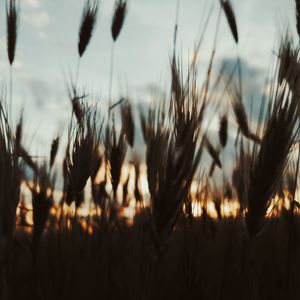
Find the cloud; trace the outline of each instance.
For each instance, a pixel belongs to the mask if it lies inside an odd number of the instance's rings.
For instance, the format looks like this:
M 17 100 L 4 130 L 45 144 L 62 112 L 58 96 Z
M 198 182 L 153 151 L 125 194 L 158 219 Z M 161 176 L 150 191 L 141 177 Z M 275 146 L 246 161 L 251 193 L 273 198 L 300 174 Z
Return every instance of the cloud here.
M 42 108 L 49 99 L 48 98 L 50 94 L 51 96 L 52 91 L 51 87 L 48 84 L 48 83 L 42 80 L 35 78 L 36 79 L 31 78 L 28 83 L 29 84 L 29 88 L 34 98 L 36 104 L 38 108 Z M 46 97 L 48 99 L 45 99 L 45 95 Z
M 24 0 L 25 4 L 33 8 L 37 8 L 40 7 L 41 1 L 42 0 Z
M 39 110 L 43 111 L 43 113 L 52 109 L 53 110 L 57 111 L 59 106 L 57 105 L 60 104 L 60 105 L 68 104 L 67 101 L 61 103 L 61 99 L 65 99 L 65 91 L 59 86 L 55 83 L 51 83 L 44 79 L 45 78 L 40 78 L 28 76 L 29 77 L 24 77 L 24 81 L 28 90 L 34 101 L 35 107 Z M 61 113 L 61 111 L 58 112 Z
M 246 59 L 241 58 L 240 61 L 242 81 L 242 96 L 245 107 L 248 114 L 250 113 L 251 101 L 252 103 L 252 119 L 257 121 L 261 105 L 262 99 L 265 93 L 264 87 L 266 79 L 267 72 L 255 66 L 250 64 Z M 234 74 L 232 78 L 232 82 L 238 87 L 238 72 L 236 67 L 237 63 L 237 58 L 224 58 L 220 64 L 223 69 L 223 76 L 228 79 L 232 76 L 234 68 L 235 70 Z
M 39 39 L 44 40 L 46 40 L 48 38 L 48 34 L 44 31 L 39 31 L 37 34 Z
M 264 71 L 254 66 L 249 64 L 249 62 L 245 59 L 241 58 L 240 61 L 241 70 L 242 76 L 242 80 L 245 81 L 249 81 L 257 83 L 258 80 L 261 80 L 264 75 Z M 223 70 L 223 75 L 228 77 L 232 74 L 234 69 L 238 70 L 237 69 L 237 59 L 235 58 L 224 58 L 221 62 L 221 66 Z M 236 79 L 238 75 L 237 71 L 236 70 L 234 78 Z
M 157 85 L 153 83 L 148 83 L 148 85 L 147 83 L 143 89 L 143 92 L 145 92 L 149 94 L 154 96 L 163 95 L 165 92 Z
M 39 11 L 37 12 L 23 13 L 23 17 L 26 22 L 34 27 L 39 28 L 43 28 L 49 24 L 50 19 L 49 14 L 45 11 Z

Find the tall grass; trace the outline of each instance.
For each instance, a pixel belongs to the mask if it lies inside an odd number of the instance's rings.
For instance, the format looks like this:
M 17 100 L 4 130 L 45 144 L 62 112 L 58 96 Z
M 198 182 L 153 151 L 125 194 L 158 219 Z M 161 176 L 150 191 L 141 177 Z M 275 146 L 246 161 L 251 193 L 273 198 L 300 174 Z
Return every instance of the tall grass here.
M 13 83 L 13 64 L 15 59 L 15 55 L 17 39 L 18 34 L 19 16 L 19 4 L 18 0 L 6 0 L 6 12 L 7 46 L 7 50 L 8 58 L 10 65 L 10 117 L 12 117 L 12 103 Z
M 174 52 L 170 64 L 170 92 L 161 103 L 139 111 L 139 125 L 135 117 L 135 106 L 125 97 L 110 106 L 105 119 L 100 117 L 99 106 L 91 104 L 92 96 L 79 94 L 78 66 L 76 82 L 72 82 L 69 92 L 71 111 L 67 136 L 58 136 L 52 140 L 49 154 L 38 160 L 25 149 L 23 132 L 24 120 L 22 115 L 15 129 L 12 125 L 3 104 L 4 98 L 0 104 L 0 299 L 202 299 L 297 299 L 300 262 L 297 252 L 299 244 L 299 201 L 296 194 L 299 182 L 299 117 L 300 113 L 299 88 L 299 48 L 294 46 L 290 38 L 284 37 L 279 48 L 278 63 L 273 75 L 266 110 L 263 101 L 255 131 L 244 105 L 241 84 L 238 89 L 230 79 L 227 84 L 233 115 L 211 99 L 219 92 L 222 70 L 213 81 L 219 19 L 215 35 L 215 40 L 203 82 L 198 82 L 199 68 L 193 58 L 185 73 L 175 52 L 179 10 L 178 0 L 174 37 Z M 85 1 L 79 32 L 78 45 L 79 62 L 85 52 L 94 32 L 99 5 L 99 1 Z M 9 63 L 13 63 L 16 44 L 18 11 L 16 1 L 10 1 L 7 7 L 8 41 Z M 116 0 L 111 27 L 113 44 L 117 41 L 124 24 L 129 3 Z M 234 39 L 238 44 L 238 26 L 231 1 L 219 0 Z M 220 117 L 215 139 L 206 125 L 210 109 Z M 229 163 L 224 151 L 234 147 L 236 154 L 231 180 L 225 176 Z M 141 164 L 140 155 L 135 154 L 140 128 L 145 146 L 145 166 Z M 234 146 L 231 139 L 233 123 L 237 125 L 240 133 Z M 56 196 L 59 170 L 63 176 L 63 186 L 60 197 Z M 212 162 L 208 173 L 204 166 L 204 154 L 209 155 Z M 229 217 L 226 208 L 237 205 L 237 210 Z M 223 175 L 220 183 L 214 175 L 221 168 Z M 30 192 L 30 197 L 24 195 L 23 182 Z M 66 145 L 61 164 L 61 149 L 66 139 Z M 135 212 L 132 218 L 126 217 L 126 211 Z M 194 58 L 198 56 L 200 44 L 198 41 Z M 113 63 L 111 69 L 110 94 L 112 87 Z M 142 176 L 145 167 L 147 180 Z

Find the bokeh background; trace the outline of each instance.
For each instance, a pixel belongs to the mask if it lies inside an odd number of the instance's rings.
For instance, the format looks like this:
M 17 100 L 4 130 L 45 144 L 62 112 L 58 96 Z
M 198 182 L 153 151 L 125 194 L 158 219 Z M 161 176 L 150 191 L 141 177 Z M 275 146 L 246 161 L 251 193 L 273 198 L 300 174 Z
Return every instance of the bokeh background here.
M 20 4 L 21 15 L 13 75 L 13 107 L 14 117 L 18 118 L 24 108 L 25 145 L 33 155 L 42 155 L 48 152 L 51 140 L 57 133 L 66 132 L 70 114 L 70 104 L 66 84 L 71 76 L 75 76 L 78 58 L 77 46 L 78 32 L 84 0 L 22 0 Z M 173 49 L 173 36 L 176 12 L 176 0 L 130 0 L 126 21 L 115 47 L 114 56 L 113 99 L 117 100 L 122 96 L 127 96 L 136 107 L 145 107 L 165 93 L 168 93 L 170 84 L 170 59 Z M 276 60 L 276 55 L 281 35 L 288 29 L 296 37 L 294 0 L 233 0 L 239 31 L 239 46 L 234 43 L 224 16 L 222 15 L 214 69 L 216 75 L 224 61 L 229 75 L 238 56 L 241 60 L 243 77 L 243 92 L 245 104 L 248 109 L 252 98 L 255 116 L 255 107 L 259 107 L 266 79 L 269 75 L 270 67 Z M 104 112 L 108 105 L 110 62 L 112 43 L 110 30 L 114 1 L 103 0 L 100 5 L 99 16 L 92 40 L 81 62 L 79 84 L 100 103 Z M 205 74 L 205 70 L 213 45 L 219 8 L 219 1 L 193 0 L 185 0 L 180 3 L 179 11 L 177 49 L 184 66 L 187 65 L 192 56 L 195 44 L 202 33 L 207 16 L 211 15 L 200 50 L 199 69 L 200 77 Z M 5 1 L 1 1 L 0 10 L 0 74 L 1 90 L 4 96 L 9 84 L 9 67 L 6 50 Z M 211 122 L 209 130 L 213 132 L 218 130 L 218 118 Z M 232 153 L 230 146 L 226 152 L 229 157 Z M 137 143 L 142 143 L 138 134 Z

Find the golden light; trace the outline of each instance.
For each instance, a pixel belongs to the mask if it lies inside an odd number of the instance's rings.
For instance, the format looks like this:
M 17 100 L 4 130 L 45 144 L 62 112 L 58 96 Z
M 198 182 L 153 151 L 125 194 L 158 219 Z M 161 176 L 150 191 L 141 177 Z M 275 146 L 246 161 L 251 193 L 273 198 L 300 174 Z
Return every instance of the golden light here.
M 120 183 L 117 190 L 117 205 L 116 209 L 118 215 L 124 218 L 128 225 L 132 225 L 135 215 L 139 212 L 140 208 L 136 206 L 135 191 L 135 168 L 133 164 L 124 164 L 121 173 Z M 195 180 L 191 184 L 190 194 L 192 201 L 192 213 L 194 217 L 198 218 L 203 215 L 204 208 L 208 216 L 214 219 L 218 219 L 218 214 L 214 200 L 212 195 L 206 191 L 201 190 L 201 183 Z M 61 191 L 56 190 L 54 193 L 55 206 L 51 208 L 49 213 L 54 220 L 58 220 L 62 212 L 66 217 L 66 225 L 69 230 L 72 226 L 71 220 L 75 213 L 75 204 L 73 203 L 69 206 L 64 203 L 62 207 L 58 204 L 63 195 Z M 91 200 L 87 200 L 81 207 L 78 208 L 76 213 L 81 221 L 82 229 L 91 234 L 93 231 L 93 226 L 87 221 L 88 217 L 99 215 L 99 209 L 97 210 L 94 204 Z M 22 183 L 21 188 L 22 199 L 23 199 L 21 206 L 24 206 L 25 210 L 25 221 L 32 231 L 33 221 L 33 215 L 31 199 L 30 183 Z M 237 199 L 220 198 L 219 203 L 220 213 L 223 218 L 235 218 L 240 212 L 240 205 Z M 286 191 L 283 200 L 277 196 L 273 198 L 267 212 L 267 217 L 277 217 L 283 209 L 289 210 L 291 206 L 291 196 Z M 139 168 L 139 173 L 138 186 L 143 199 L 143 205 L 148 208 L 150 204 L 150 197 L 147 180 L 147 168 L 145 164 L 141 164 Z M 96 178 L 98 184 L 107 178 L 106 189 L 109 195 L 112 190 L 112 186 L 108 176 L 105 176 L 105 167 L 102 165 Z M 127 190 L 128 202 L 126 206 L 122 206 L 123 192 L 123 188 L 127 181 Z M 87 199 L 91 199 L 91 183 L 88 181 L 85 193 Z M 21 213 L 22 207 L 18 207 L 17 212 L 18 220 Z M 300 199 L 300 190 L 297 190 L 296 199 Z M 295 213 L 300 214 L 296 208 Z

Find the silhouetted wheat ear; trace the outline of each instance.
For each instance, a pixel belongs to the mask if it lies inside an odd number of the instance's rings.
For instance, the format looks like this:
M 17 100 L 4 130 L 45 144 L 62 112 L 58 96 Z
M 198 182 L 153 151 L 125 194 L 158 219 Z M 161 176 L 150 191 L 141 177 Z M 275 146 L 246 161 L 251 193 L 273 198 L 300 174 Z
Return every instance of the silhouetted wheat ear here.
M 59 142 L 60 138 L 58 137 L 56 138 L 55 138 L 52 142 L 50 154 L 50 169 L 51 169 L 54 163 L 57 153 L 59 145 Z
M 219 168 L 222 168 L 222 166 L 221 162 L 219 158 L 218 150 L 215 149 L 207 137 L 207 136 L 204 137 L 205 141 L 205 145 L 208 152 L 211 157 L 215 163 Z
M 238 43 L 238 33 L 236 21 L 235 15 L 231 4 L 230 0 L 220 0 L 221 2 L 221 4 L 227 19 L 229 25 L 233 36 L 236 43 Z
M 239 147 L 239 155 L 237 155 L 235 165 L 232 172 L 232 186 L 235 190 L 237 194 L 239 203 L 240 203 L 240 208 L 242 212 L 246 207 L 247 203 L 247 197 L 246 199 L 247 194 L 246 192 L 249 184 L 251 161 L 251 157 L 248 152 L 244 149 L 243 141 L 241 140 Z
M 300 37 L 300 0 L 295 0 L 296 6 L 296 24 L 298 36 Z
M 283 89 L 277 86 L 275 87 L 274 94 L 270 100 L 273 104 L 268 109 L 267 116 L 264 123 L 264 134 L 258 151 L 253 153 L 251 163 L 251 173 L 248 190 L 247 189 L 248 207 L 246 215 L 246 224 L 250 237 L 255 237 L 263 228 L 265 224 L 267 210 L 270 206 L 271 200 L 278 191 L 281 181 L 290 158 L 290 155 L 293 150 L 293 144 L 300 130 L 299 123 L 299 111 L 300 109 L 298 96 L 295 94 L 291 97 L 286 84 Z
M 90 41 L 97 19 L 97 15 L 99 4 L 99 0 L 87 0 L 85 4 L 82 15 L 80 28 L 79 32 L 78 49 L 79 56 L 81 57 L 84 53 Z
M 16 212 L 20 199 L 21 169 L 20 169 L 16 150 L 14 137 L 7 119 L 6 113 L 0 100 L 0 187 L 0 203 L 1 209 L 0 216 L 1 222 L 0 231 L 1 241 L 4 237 L 8 241 L 7 246 L 0 248 L 1 255 L 6 256 L 10 248 L 9 243 L 11 243 L 14 235 Z M 4 252 L 1 251 L 3 248 Z
M 21 158 L 23 159 L 23 160 L 27 165 L 29 167 L 36 173 L 38 172 L 38 165 L 33 161 L 32 157 L 23 146 L 20 146 L 18 150 L 18 151 L 17 155 Z
M 289 71 L 291 67 L 291 65 L 297 63 L 297 61 L 294 61 L 293 52 L 291 42 L 287 36 L 281 43 L 279 51 L 279 62 L 278 79 L 279 83 L 282 83 L 284 79 L 288 79 Z
M 122 112 L 122 121 L 123 127 L 125 131 L 126 139 L 131 148 L 133 147 L 134 143 L 135 130 L 134 121 L 132 113 L 131 105 L 130 104 L 126 104 L 121 107 Z
M 106 162 L 110 167 L 110 172 L 113 190 L 114 196 L 116 196 L 118 186 L 120 182 L 121 174 L 122 167 L 124 162 L 127 150 L 126 137 L 125 129 L 123 125 L 118 137 L 117 139 L 117 133 L 115 127 L 114 116 L 111 126 L 108 122 L 106 129 L 104 145 L 105 143 L 105 156 Z
M 221 146 L 224 148 L 226 147 L 228 136 L 228 122 L 227 115 L 225 114 L 220 118 L 219 133 L 219 137 Z
M 34 176 L 33 181 L 33 186 L 29 188 L 32 194 L 33 220 L 33 236 L 32 243 L 33 259 L 36 259 L 37 249 L 38 244 L 42 237 L 43 233 L 46 228 L 47 221 L 49 216 L 50 209 L 53 204 L 53 193 L 55 181 L 55 175 L 53 179 L 48 172 L 47 164 L 45 160 L 38 168 Z
M 21 145 L 21 143 L 23 132 L 23 115 L 21 115 L 21 116 L 16 129 L 15 140 L 16 151 L 18 152 Z
M 249 129 L 247 115 L 243 104 L 242 101 L 238 100 L 239 99 L 234 99 L 232 103 L 233 107 L 234 114 L 235 114 L 236 121 L 240 129 L 244 136 L 248 137 L 249 135 Z
M 289 85 L 290 89 L 294 92 L 298 93 L 299 91 L 298 83 L 299 79 L 299 62 L 298 64 L 299 49 L 293 46 L 293 42 L 290 37 L 287 33 L 285 38 L 281 41 L 279 52 L 279 59 L 278 78 L 280 85 L 285 79 Z
M 177 63 L 175 58 L 174 57 L 171 64 L 172 80 L 172 91 L 176 101 L 179 101 L 182 97 L 183 93 L 183 89 L 181 84 L 181 80 L 180 75 L 181 77 L 180 71 L 178 68 L 178 63 Z
M 251 132 L 249 127 L 248 122 L 247 116 L 243 102 L 238 97 L 233 99 L 232 103 L 233 109 L 235 115 L 236 121 L 242 134 L 247 138 L 257 143 L 260 143 L 261 141 L 260 137 L 256 135 L 257 134 Z
M 7 0 L 6 5 L 6 12 L 7 32 L 7 46 L 8 56 L 10 64 L 11 65 L 13 64 L 15 56 L 15 51 L 17 39 L 18 24 L 19 16 L 19 11 L 18 7 L 17 2 L 16 0 Z
M 77 208 L 81 205 L 82 196 L 82 192 L 84 189 L 88 180 L 93 173 L 98 153 L 99 147 L 98 129 L 96 129 L 96 111 L 86 106 L 84 112 L 82 122 L 75 125 L 71 123 L 68 135 L 68 142 L 63 169 L 64 179 L 64 190 L 66 193 L 65 199 L 67 204 L 71 205 L 74 200 Z
M 121 31 L 124 21 L 126 15 L 126 11 L 127 5 L 126 0 L 117 0 L 115 5 L 115 9 L 114 13 L 113 18 L 111 29 L 112 37 L 114 42 L 116 41 Z
M 210 166 L 209 173 L 208 172 L 210 178 L 211 177 L 212 177 L 214 173 L 216 164 L 214 160 L 213 160 Z
M 98 150 L 95 154 L 95 160 L 92 171 L 91 177 L 92 183 L 94 182 L 96 178 L 101 166 L 103 161 L 103 157 L 102 156 L 99 152 Z

